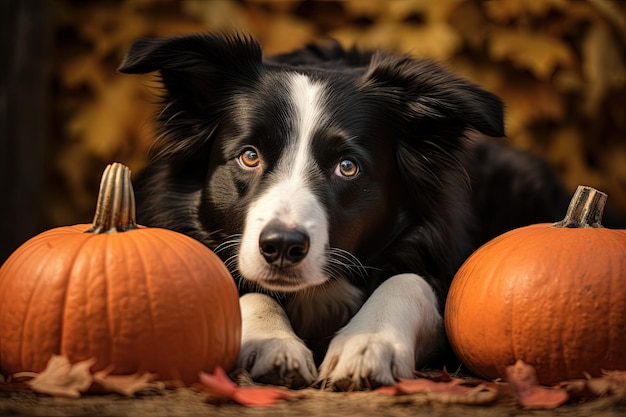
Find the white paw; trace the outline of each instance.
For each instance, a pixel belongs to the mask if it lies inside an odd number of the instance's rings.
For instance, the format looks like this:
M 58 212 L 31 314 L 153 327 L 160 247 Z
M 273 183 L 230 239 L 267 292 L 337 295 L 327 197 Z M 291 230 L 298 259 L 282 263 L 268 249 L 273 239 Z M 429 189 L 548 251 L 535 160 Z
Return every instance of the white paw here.
M 254 380 L 263 383 L 286 386 L 292 388 L 301 388 L 309 385 L 316 380 L 317 374 L 312 353 L 299 338 L 291 337 L 250 340 L 242 345 L 237 365 L 242 368 L 246 369 Z
M 378 333 L 372 333 L 338 334 L 332 341 L 320 369 L 320 380 L 327 389 L 337 389 L 348 391 L 372 388 L 382 385 L 392 385 L 399 377 L 406 378 L 412 377 L 415 363 L 413 346 L 409 346 L 398 340 L 394 340 L 393 336 L 383 331 Z

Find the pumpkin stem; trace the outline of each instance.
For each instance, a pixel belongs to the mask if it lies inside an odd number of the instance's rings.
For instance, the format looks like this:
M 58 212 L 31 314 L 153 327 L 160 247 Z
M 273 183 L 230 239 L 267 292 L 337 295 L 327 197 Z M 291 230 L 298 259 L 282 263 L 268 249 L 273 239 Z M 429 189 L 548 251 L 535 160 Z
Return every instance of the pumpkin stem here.
M 596 228 L 602 228 L 601 221 L 607 199 L 607 194 L 588 186 L 583 186 L 579 185 L 577 188 L 571 201 L 564 219 L 553 224 L 553 227 L 562 228 L 585 228 L 589 227 Z
M 130 176 L 130 169 L 124 165 L 119 163 L 108 164 L 105 170 L 101 180 L 96 209 L 92 227 L 85 231 L 88 233 L 93 233 L 97 234 L 117 232 L 121 232 L 137 228 L 136 219 L 135 199 Z

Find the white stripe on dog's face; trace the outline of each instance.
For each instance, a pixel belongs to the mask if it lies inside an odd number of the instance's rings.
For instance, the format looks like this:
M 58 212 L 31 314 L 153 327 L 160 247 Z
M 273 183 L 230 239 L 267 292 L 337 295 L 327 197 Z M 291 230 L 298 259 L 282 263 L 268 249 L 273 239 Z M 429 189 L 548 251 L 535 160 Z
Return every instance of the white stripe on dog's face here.
M 288 80 L 293 127 L 285 149 L 271 177 L 269 188 L 249 207 L 238 257 L 239 271 L 245 279 L 270 290 L 285 291 L 296 291 L 304 288 L 321 284 L 326 281 L 327 277 L 323 270 L 326 263 L 325 250 L 328 245 L 328 222 L 326 212 L 308 182 L 307 175 L 316 167 L 312 155 L 311 142 L 317 126 L 325 119 L 323 106 L 324 90 L 323 85 L 314 82 L 304 75 L 294 73 Z M 300 230 L 309 236 L 310 244 L 307 256 L 300 262 L 288 268 L 279 269 L 268 264 L 259 250 L 259 237 L 265 226 L 273 220 L 278 220 L 287 226 Z

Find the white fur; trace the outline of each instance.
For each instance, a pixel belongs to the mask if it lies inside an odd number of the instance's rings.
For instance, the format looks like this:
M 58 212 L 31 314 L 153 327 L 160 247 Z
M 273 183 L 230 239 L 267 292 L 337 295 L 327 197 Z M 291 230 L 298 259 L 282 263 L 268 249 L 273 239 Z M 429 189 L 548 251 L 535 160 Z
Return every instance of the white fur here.
M 244 278 L 267 289 L 281 291 L 297 291 L 309 287 L 319 285 L 326 281 L 327 277 L 323 270 L 325 263 L 325 251 L 328 245 L 328 222 L 325 210 L 306 180 L 306 172 L 314 167 L 310 147 L 315 128 L 325 117 L 321 103 L 324 95 L 322 86 L 313 82 L 306 76 L 299 74 L 293 74 L 288 81 L 290 85 L 290 95 L 294 109 L 294 131 L 275 171 L 273 185 L 250 206 L 246 219 L 239 255 L 239 271 Z M 302 262 L 279 275 L 263 258 L 259 251 L 259 237 L 265 226 L 275 218 L 289 226 L 296 227 L 308 234 L 310 241 L 309 253 Z M 286 274 L 290 282 L 284 280 Z
M 256 293 L 250 293 L 240 297 L 240 303 L 242 314 L 242 343 L 237 365 L 242 368 L 248 369 L 251 376 L 255 379 L 279 385 L 291 385 L 295 381 L 299 381 L 299 385 L 309 385 L 314 381 L 317 375 L 312 353 L 294 332 L 283 308 L 273 299 L 267 295 Z
M 438 311 L 436 297 L 430 285 L 420 276 L 413 274 L 402 274 L 391 277 L 377 289 L 353 318 L 333 339 L 320 369 L 320 379 L 333 386 L 348 390 L 365 388 L 371 381 L 380 384 L 393 384 L 396 377 L 411 378 L 417 362 L 437 344 L 442 326 L 442 318 Z
M 329 282 L 324 271 L 328 244 L 328 218 L 323 206 L 307 182 L 307 172 L 316 168 L 311 155 L 311 143 L 316 127 L 326 117 L 323 110 L 324 87 L 303 75 L 295 74 L 288 78 L 295 122 L 293 132 L 274 172 L 273 183 L 249 208 L 238 258 L 240 272 L 244 278 L 266 289 L 293 293 L 287 298 L 284 308 L 270 296 L 254 293 L 241 296 L 243 323 L 241 352 L 238 361 L 239 366 L 248 369 L 254 379 L 276 384 L 291 385 L 309 385 L 317 376 L 312 354 L 300 337 L 315 337 L 345 325 L 333 339 L 320 369 L 320 379 L 332 385 L 347 389 L 359 389 L 370 384 L 392 384 L 396 377 L 410 377 L 416 363 L 438 341 L 442 324 L 434 292 L 425 280 L 414 274 L 397 275 L 384 282 L 361 307 L 364 294 L 346 280 L 338 279 Z M 287 269 L 278 271 L 267 263 L 259 251 L 259 237 L 265 226 L 275 219 L 307 233 L 310 239 L 309 253 L 301 262 Z

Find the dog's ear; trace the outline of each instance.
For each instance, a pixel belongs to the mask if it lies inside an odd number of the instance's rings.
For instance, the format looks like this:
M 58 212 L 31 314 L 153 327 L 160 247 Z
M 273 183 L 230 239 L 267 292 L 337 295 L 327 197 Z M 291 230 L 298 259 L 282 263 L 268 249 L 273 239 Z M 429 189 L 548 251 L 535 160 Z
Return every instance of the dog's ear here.
M 159 115 L 161 133 L 152 150 L 152 158 L 157 159 L 164 158 L 181 161 L 181 165 L 187 166 L 191 160 L 205 154 L 197 151 L 210 141 L 223 114 L 231 110 L 231 98 L 234 91 L 240 91 L 254 85 L 260 76 L 263 68 L 261 46 L 251 38 L 237 35 L 225 36 L 210 34 L 198 34 L 171 38 L 151 39 L 140 39 L 133 44 L 118 70 L 123 73 L 138 74 L 158 71 L 164 90 L 162 101 L 163 108 Z M 177 117 L 183 113 L 185 117 Z
M 258 78 L 262 64 L 262 53 L 260 45 L 251 38 L 240 35 L 226 36 L 211 34 L 192 34 L 173 38 L 139 39 L 131 47 L 118 69 L 121 73 L 134 74 L 147 73 L 159 71 L 165 88 L 172 95 L 180 94 L 192 97 L 209 94 L 216 88 L 228 81 L 235 80 L 240 83 L 246 83 Z
M 373 57 L 365 77 L 366 82 L 386 87 L 389 94 L 399 96 L 402 102 L 407 104 L 407 116 L 418 122 L 427 120 L 431 123 L 449 128 L 455 126 L 462 130 L 471 128 L 491 137 L 500 137 L 505 136 L 504 128 L 503 103 L 497 96 L 480 88 L 476 85 L 445 70 L 436 63 L 426 60 L 415 60 L 408 57 L 394 57 L 378 54 Z
M 445 229 L 455 221 L 451 214 L 459 202 L 449 200 L 450 196 L 462 195 L 470 186 L 470 177 L 463 162 L 471 145 L 469 131 L 473 130 L 492 137 L 504 137 L 503 104 L 499 98 L 468 81 L 452 74 L 431 61 L 414 60 L 409 57 L 397 57 L 381 54 L 375 54 L 362 80 L 364 89 L 379 97 L 380 102 L 391 102 L 392 113 L 387 113 L 396 127 L 396 158 L 400 179 L 404 183 L 406 192 L 403 197 L 412 211 L 430 219 L 444 219 L 435 228 Z
M 195 69 L 210 70 L 210 68 L 217 69 L 226 67 L 231 71 L 244 68 L 257 67 L 261 62 L 261 47 L 253 38 L 242 35 L 225 36 L 213 34 L 193 34 L 169 38 L 145 38 L 137 40 L 131 47 L 118 69 L 120 72 L 132 74 L 153 72 L 158 70 L 173 71 L 191 71 Z

